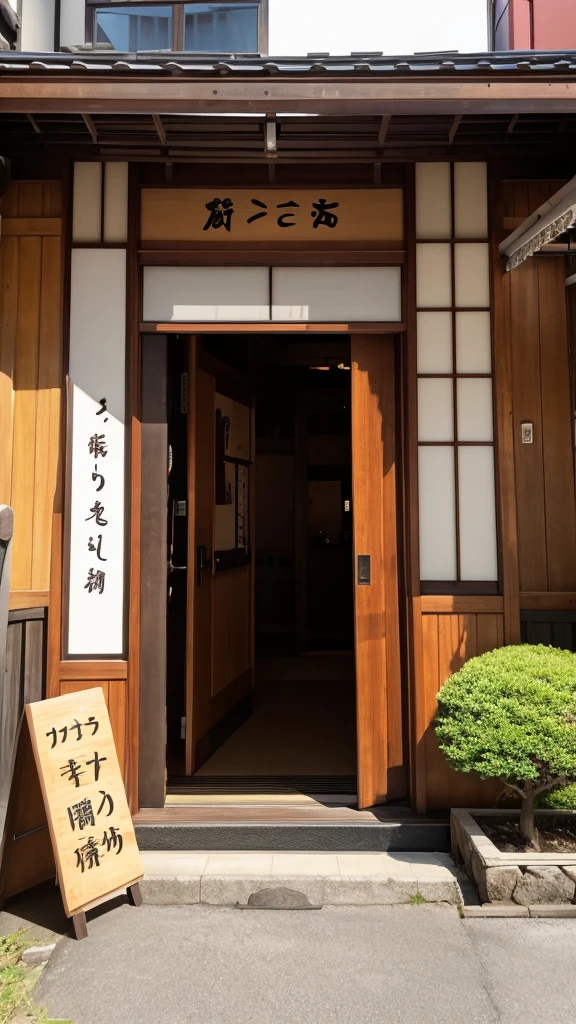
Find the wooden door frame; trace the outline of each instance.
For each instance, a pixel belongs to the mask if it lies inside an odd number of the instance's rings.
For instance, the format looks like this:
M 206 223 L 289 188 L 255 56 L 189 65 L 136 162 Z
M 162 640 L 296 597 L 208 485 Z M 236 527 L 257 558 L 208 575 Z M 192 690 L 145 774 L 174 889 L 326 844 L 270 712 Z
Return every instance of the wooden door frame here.
M 404 333 L 403 324 L 324 324 L 302 325 L 280 324 L 253 325 L 241 324 L 148 324 L 142 334 L 164 336 L 168 334 L 197 335 L 204 333 L 238 334 L 253 331 L 287 335 L 300 333 L 303 328 L 318 333 L 361 335 L 373 345 L 380 344 L 384 359 L 388 360 L 390 395 L 395 396 L 400 360 L 395 353 Z M 141 679 L 140 684 L 140 744 L 143 751 L 163 747 L 165 728 L 158 729 L 158 713 L 165 714 L 166 666 L 160 671 L 158 657 L 161 650 L 165 651 L 166 639 L 154 641 L 143 629 L 140 636 Z M 396 546 L 391 548 L 389 532 L 385 554 L 387 565 L 392 557 L 394 564 L 395 611 L 387 601 L 384 606 L 387 630 L 399 630 L 399 611 L 400 599 L 398 565 L 402 555 L 399 539 L 401 532 L 394 523 Z M 161 806 L 166 776 L 166 759 L 164 754 L 160 772 L 160 758 L 154 757 L 154 768 L 146 773 L 149 782 L 140 785 L 140 806 Z M 151 567 L 141 560 L 141 614 L 143 623 L 153 614 L 163 616 L 165 609 L 160 608 L 165 596 L 151 585 Z M 386 754 L 372 765 L 370 779 L 364 787 L 363 802 L 377 802 L 368 798 L 372 792 L 380 799 L 386 799 L 390 792 L 388 740 Z M 158 449 L 155 456 L 144 448 L 142 462 L 142 475 L 138 482 L 139 488 L 145 481 L 147 488 L 154 476 L 165 485 L 165 461 Z M 397 497 L 401 492 L 401 475 L 405 470 L 401 453 L 403 448 L 401 431 L 395 442 L 397 478 L 394 494 L 394 509 L 398 516 Z M 386 657 L 397 668 L 388 668 L 388 678 L 393 680 L 395 693 L 400 694 L 400 647 Z M 148 377 L 148 387 L 162 388 L 163 377 Z M 187 700 L 190 700 L 191 680 L 187 678 Z M 150 644 L 154 649 L 154 660 L 150 661 Z M 373 735 L 374 742 L 382 740 L 381 730 L 379 736 Z M 155 673 L 156 689 L 150 683 Z M 402 734 L 402 745 L 406 755 L 407 750 Z M 385 700 L 391 698 L 389 688 Z M 357 704 L 357 724 L 360 718 Z M 155 402 L 161 398 L 156 393 Z

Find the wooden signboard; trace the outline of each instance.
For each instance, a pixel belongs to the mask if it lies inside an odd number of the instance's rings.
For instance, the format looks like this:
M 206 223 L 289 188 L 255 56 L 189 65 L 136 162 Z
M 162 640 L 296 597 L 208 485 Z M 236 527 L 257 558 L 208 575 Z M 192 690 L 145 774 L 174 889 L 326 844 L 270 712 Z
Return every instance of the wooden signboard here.
M 96 687 L 27 705 L 19 744 L 20 770 L 28 765 L 28 780 L 20 778 L 17 755 L 12 791 L 22 799 L 27 789 L 34 790 L 34 780 L 30 780 L 31 759 L 26 757 L 26 748 L 31 745 L 41 791 L 66 916 L 73 918 L 77 938 L 86 935 L 85 912 L 108 896 L 127 888 L 133 903 L 141 903 L 138 885 L 143 871 L 114 742 L 109 716 L 102 688 Z M 3 861 L 8 853 L 7 843 L 12 839 L 10 861 L 18 860 L 16 839 L 40 842 L 45 844 L 40 823 L 27 834 L 18 834 L 13 822 L 20 809 L 12 802 L 7 819 Z M 11 879 L 16 866 L 3 863 L 3 895 L 19 891 Z M 46 878 L 46 866 L 40 874 Z
M 400 246 L 403 239 L 403 189 L 251 189 L 218 186 L 212 189 L 142 189 L 141 239 L 145 241 L 243 243 L 269 243 L 290 245 L 301 242 L 323 246 L 338 242 L 384 242 L 390 247 Z

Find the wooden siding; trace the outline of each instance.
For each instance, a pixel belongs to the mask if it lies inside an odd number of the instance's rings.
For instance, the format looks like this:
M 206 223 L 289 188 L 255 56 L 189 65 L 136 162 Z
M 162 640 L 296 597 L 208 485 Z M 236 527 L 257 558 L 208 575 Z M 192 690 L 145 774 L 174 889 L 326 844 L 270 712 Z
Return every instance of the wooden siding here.
M 449 677 L 461 668 L 468 659 L 502 645 L 504 641 L 503 614 L 477 613 L 459 614 L 427 613 L 422 616 L 423 665 L 424 686 L 422 696 L 426 729 L 422 741 L 426 766 L 426 806 L 428 810 L 457 806 L 492 806 L 502 787 L 500 783 L 482 780 L 473 775 L 458 773 L 450 769 L 443 754 L 439 749 L 433 723 L 437 707 L 437 693 Z
M 15 517 L 13 557 L 11 583 L 11 607 L 32 607 L 48 603 L 52 520 L 59 465 L 62 358 L 61 307 L 61 188 L 59 182 L 14 182 L 2 203 L 2 237 L 0 245 L 0 438 L 0 503 L 11 504 Z
M 509 303 L 514 447 L 515 463 L 520 592 L 568 592 L 576 590 L 576 500 L 570 379 L 571 375 L 565 288 L 566 270 L 564 256 L 537 256 L 528 260 L 508 275 L 507 299 Z M 559 182 L 504 182 L 504 215 L 524 218 L 561 186 Z M 524 420 L 534 424 L 534 444 L 526 445 L 521 442 L 521 424 Z

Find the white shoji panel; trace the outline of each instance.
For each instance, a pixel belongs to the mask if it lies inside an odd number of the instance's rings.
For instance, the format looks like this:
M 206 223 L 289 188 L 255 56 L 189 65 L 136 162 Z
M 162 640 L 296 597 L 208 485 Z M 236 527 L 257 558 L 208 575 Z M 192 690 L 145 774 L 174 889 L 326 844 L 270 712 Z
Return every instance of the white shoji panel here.
M 452 336 L 452 314 L 448 312 L 432 312 L 426 311 L 417 313 L 417 367 L 418 373 L 451 373 L 453 369 Z

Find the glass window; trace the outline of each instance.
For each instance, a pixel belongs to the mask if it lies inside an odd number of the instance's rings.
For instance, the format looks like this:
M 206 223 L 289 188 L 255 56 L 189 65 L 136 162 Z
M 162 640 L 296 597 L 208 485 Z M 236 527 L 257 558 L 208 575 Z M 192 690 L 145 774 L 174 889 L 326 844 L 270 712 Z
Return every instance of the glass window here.
M 173 45 L 172 36 L 172 5 L 136 5 L 131 3 L 128 7 L 108 7 L 96 8 L 96 42 L 109 44 L 113 49 L 120 51 L 157 50 L 171 50 Z
M 234 2 L 217 2 L 215 3 L 189 3 L 184 5 L 184 50 L 189 51 L 230 52 L 258 52 L 258 3 Z

